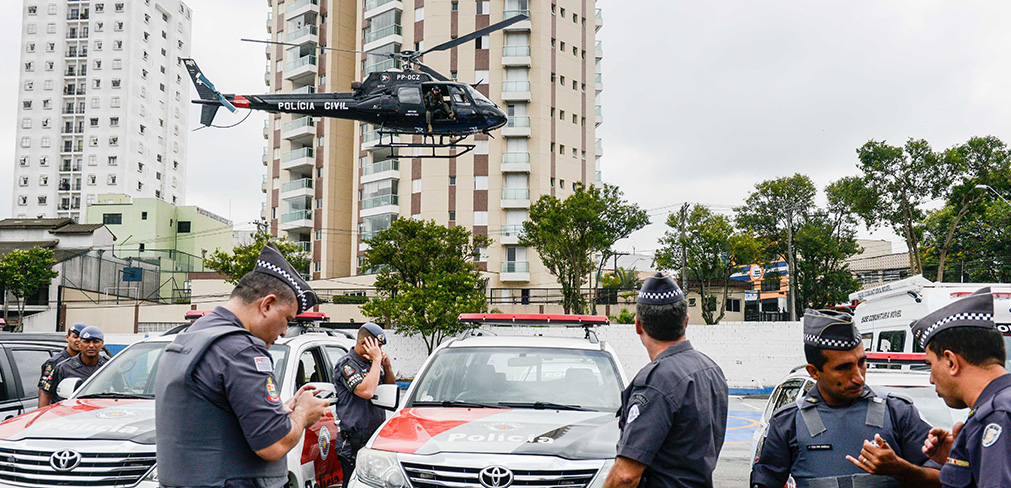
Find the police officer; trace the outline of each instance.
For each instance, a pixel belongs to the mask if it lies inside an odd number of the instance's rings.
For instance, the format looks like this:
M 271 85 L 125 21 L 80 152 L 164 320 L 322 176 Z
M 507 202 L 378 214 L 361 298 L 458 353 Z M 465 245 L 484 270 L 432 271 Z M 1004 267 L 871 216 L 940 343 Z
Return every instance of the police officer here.
M 96 326 L 87 326 L 80 331 L 81 352 L 77 355 L 61 362 L 56 366 L 50 378 L 47 392 L 53 403 L 63 400 L 57 393 L 57 389 L 60 382 L 65 379 L 72 378 L 80 378 L 79 386 L 107 362 L 108 358 L 100 354 L 104 346 L 104 333 Z
M 910 400 L 893 395 L 879 396 L 864 383 L 867 365 L 862 339 L 849 314 L 832 311 L 805 310 L 803 320 L 804 346 L 808 373 L 817 383 L 805 395 L 774 412 L 760 444 L 751 475 L 752 487 L 782 488 L 791 474 L 798 488 L 845 487 L 937 486 L 937 469 L 922 466 L 929 460 L 919 449 L 929 429 Z
M 712 475 L 724 440 L 728 407 L 728 387 L 722 370 L 709 357 L 694 349 L 685 336 L 688 318 L 687 303 L 681 290 L 671 277 L 657 273 L 644 281 L 637 299 L 635 329 L 652 362 L 643 367 L 622 395 L 622 406 L 618 413 L 620 434 L 617 446 L 617 457 L 605 483 L 605 488 L 630 487 L 658 488 L 667 487 L 713 487 Z
M 951 432 L 940 428 L 932 428 L 922 450 L 938 463 L 943 463 L 940 474 L 940 483 L 946 487 L 1011 487 L 1011 432 L 1003 432 L 1011 429 L 1011 377 L 1005 369 L 1006 353 L 1003 339 L 994 322 L 994 298 L 990 288 L 984 288 L 970 296 L 954 302 L 912 323 L 912 332 L 926 352 L 926 360 L 931 368 L 931 380 L 938 394 L 951 408 L 971 408 L 965 424 L 956 424 Z M 1001 306 L 1008 307 L 1006 300 Z
M 342 466 L 343 486 L 347 487 L 350 478 L 354 470 L 357 453 L 386 418 L 383 409 L 371 403 L 376 387 L 380 384 L 395 384 L 395 377 L 389 357 L 381 348 L 387 343 L 386 334 L 380 326 L 371 322 L 367 322 L 359 328 L 355 347 L 336 362 L 334 376 L 336 380 L 337 403 L 336 404 L 337 416 L 340 420 L 341 436 L 344 441 L 339 454 Z
M 158 366 L 156 381 L 156 446 L 159 480 L 162 487 L 276 488 L 287 483 L 285 456 L 300 440 L 304 430 L 319 419 L 328 405 L 327 401 L 316 397 L 308 385 L 301 388 L 287 404 L 282 404 L 269 348 L 279 336 L 283 336 L 290 320 L 316 303 L 316 296 L 271 242 L 261 250 L 253 270 L 242 277 L 226 303 L 198 320 L 167 346 Z
M 40 379 L 38 385 L 39 392 L 38 403 L 38 407 L 41 408 L 52 403 L 52 399 L 48 392 L 50 390 L 52 379 L 52 374 L 56 366 L 63 361 L 79 354 L 81 350 L 80 337 L 80 333 L 87 326 L 82 323 L 75 323 L 67 329 L 66 337 L 67 347 L 58 354 L 45 361 L 42 365 Z

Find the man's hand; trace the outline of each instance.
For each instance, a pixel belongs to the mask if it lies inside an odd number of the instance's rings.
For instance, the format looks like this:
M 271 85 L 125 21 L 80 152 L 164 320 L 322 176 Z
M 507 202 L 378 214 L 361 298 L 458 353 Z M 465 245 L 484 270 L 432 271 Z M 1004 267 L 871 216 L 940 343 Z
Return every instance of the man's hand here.
M 957 436 L 964 424 L 961 422 L 955 424 L 950 432 L 945 429 L 936 427 L 930 430 L 922 448 L 922 452 L 927 455 L 930 459 L 942 465 L 946 463 L 955 438 Z
M 302 394 L 307 391 L 316 389 L 305 384 L 296 394 L 291 401 L 292 405 L 292 422 L 301 421 L 304 429 L 309 427 L 318 421 L 326 410 L 330 403 L 328 400 L 320 398 L 312 394 Z
M 865 471 L 871 474 L 893 476 L 900 472 L 903 464 L 894 451 L 880 435 L 875 434 L 875 438 L 873 443 L 865 439 L 859 458 L 855 459 L 851 456 L 847 454 L 846 459 Z
M 390 368 L 391 366 L 391 362 L 388 354 L 384 352 L 382 354 L 382 360 L 381 365 L 385 368 Z
M 379 341 L 371 337 L 366 337 L 363 341 L 363 346 L 365 350 L 365 355 L 367 360 L 372 361 L 379 359 L 381 360 L 383 353 Z
M 307 391 L 311 392 L 317 390 L 314 386 L 307 384 L 301 387 L 289 401 L 285 403 L 284 408 L 287 413 L 291 413 L 293 410 L 295 405 L 302 394 Z

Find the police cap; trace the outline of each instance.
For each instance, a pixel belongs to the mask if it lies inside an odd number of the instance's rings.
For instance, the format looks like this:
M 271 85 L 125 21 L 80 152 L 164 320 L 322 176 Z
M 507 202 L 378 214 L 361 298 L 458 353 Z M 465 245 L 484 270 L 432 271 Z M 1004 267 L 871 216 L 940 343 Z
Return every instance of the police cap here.
M 268 242 L 262 249 L 254 268 L 254 272 L 264 273 L 276 277 L 290 287 L 294 292 L 298 306 L 297 313 L 302 313 L 311 308 L 317 303 L 317 297 L 308 285 L 282 255 L 274 243 Z
M 382 345 L 386 345 L 387 341 L 385 333 L 382 327 L 375 323 L 371 322 L 367 322 L 361 326 L 359 330 L 364 330 L 377 339 Z
M 645 279 L 639 291 L 637 299 L 637 304 L 656 305 L 674 304 L 684 299 L 684 294 L 678 285 L 670 276 L 660 272 L 657 273 Z
M 75 323 L 68 328 L 68 333 L 75 333 L 79 338 L 82 332 L 87 326 L 86 324 L 79 322 Z
M 819 310 L 805 309 L 803 319 L 804 344 L 821 349 L 840 350 L 850 350 L 856 348 L 862 341 L 860 333 L 853 323 L 852 316 L 846 313 L 830 310 Z
M 80 336 L 83 341 L 96 340 L 104 341 L 104 334 L 98 327 L 94 326 L 87 326 L 81 331 Z

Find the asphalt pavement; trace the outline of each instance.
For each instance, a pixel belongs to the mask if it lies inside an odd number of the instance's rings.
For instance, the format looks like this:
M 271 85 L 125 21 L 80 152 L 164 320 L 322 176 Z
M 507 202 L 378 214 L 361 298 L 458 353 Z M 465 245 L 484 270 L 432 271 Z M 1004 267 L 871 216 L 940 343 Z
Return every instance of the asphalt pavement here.
M 714 485 L 719 488 L 728 487 L 747 487 L 749 481 L 751 461 L 750 443 L 758 426 L 761 415 L 767 401 L 767 396 L 730 396 L 728 412 L 728 425 L 724 442 L 714 475 Z

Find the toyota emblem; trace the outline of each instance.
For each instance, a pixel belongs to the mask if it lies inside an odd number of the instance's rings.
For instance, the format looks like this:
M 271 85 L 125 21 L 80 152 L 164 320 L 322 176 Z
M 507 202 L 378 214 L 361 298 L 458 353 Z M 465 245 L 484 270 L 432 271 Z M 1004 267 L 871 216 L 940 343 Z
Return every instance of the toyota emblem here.
M 81 454 L 76 451 L 69 449 L 65 449 L 53 453 L 50 458 L 50 464 L 56 471 L 69 471 L 78 466 L 81 461 Z
M 479 480 L 482 486 L 486 488 L 508 488 L 513 482 L 513 472 L 507 468 L 500 466 L 490 466 L 481 470 L 479 474 Z

